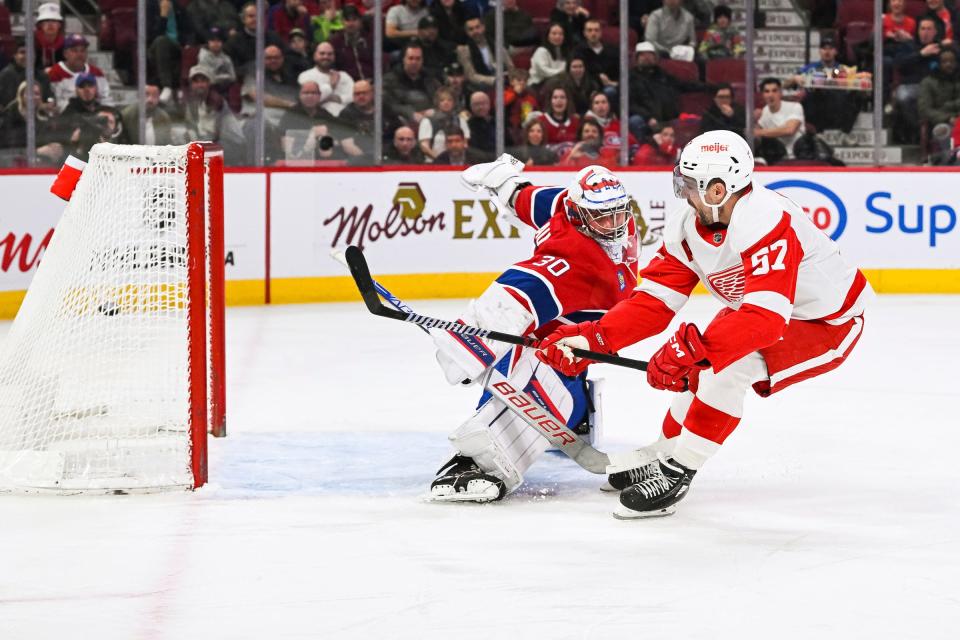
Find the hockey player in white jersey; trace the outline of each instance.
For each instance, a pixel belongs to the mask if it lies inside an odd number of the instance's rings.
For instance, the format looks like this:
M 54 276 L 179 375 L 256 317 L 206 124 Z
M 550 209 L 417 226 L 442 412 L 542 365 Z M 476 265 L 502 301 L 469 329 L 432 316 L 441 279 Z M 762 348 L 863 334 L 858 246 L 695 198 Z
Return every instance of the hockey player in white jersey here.
M 864 307 L 873 293 L 861 271 L 845 262 L 834 243 L 790 199 L 752 182 L 754 160 L 746 141 L 730 131 L 714 131 L 696 137 L 685 146 L 674 172 L 675 195 L 687 203 L 668 219 L 658 253 L 640 275 L 642 281 L 631 296 L 596 321 L 561 327 L 543 341 L 537 357 L 571 376 L 589 363 L 572 356 L 569 346 L 610 353 L 663 331 L 699 282 L 725 306 L 704 330 L 685 322 L 651 358 L 646 379 L 653 388 L 677 392 L 664 419 L 660 439 L 645 450 L 658 456 L 630 479 L 636 481 L 622 490 L 616 517 L 633 518 L 669 515 L 686 492 L 696 472 L 720 447 L 741 420 L 744 397 L 751 387 L 763 397 L 840 366 L 862 335 Z

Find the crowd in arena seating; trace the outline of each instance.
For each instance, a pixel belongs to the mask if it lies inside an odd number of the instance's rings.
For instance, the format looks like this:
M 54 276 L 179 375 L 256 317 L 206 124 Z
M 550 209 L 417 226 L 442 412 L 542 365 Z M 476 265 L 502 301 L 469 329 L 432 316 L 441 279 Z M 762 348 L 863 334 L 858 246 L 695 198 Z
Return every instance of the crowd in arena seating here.
M 730 7 L 717 0 L 630 0 L 630 24 L 620 24 L 616 2 L 593 0 L 499 0 L 503 3 L 505 147 L 531 166 L 617 165 L 625 143 L 631 164 L 672 165 L 685 141 L 703 130 L 726 129 L 742 133 L 751 126 L 758 157 L 769 163 L 831 160 L 817 134 L 831 129 L 849 133 L 862 110 L 873 108 L 869 90 L 836 90 L 836 82 L 859 79 L 872 69 L 872 0 L 800 0 L 820 32 L 819 58 L 787 77 L 757 77 L 756 93 L 745 87 L 745 39 Z M 273 0 L 265 16 L 263 97 L 268 164 L 370 165 L 378 159 L 387 164 L 470 164 L 491 159 L 496 151 L 494 14 L 488 0 L 394 0 L 385 2 L 383 76 L 383 147 L 375 150 L 373 0 Z M 83 156 L 96 141 L 161 144 L 208 138 L 222 143 L 231 164 L 252 164 L 256 103 L 256 2 L 231 0 L 146 0 L 148 90 L 144 103 L 117 104 L 109 80 L 135 87 L 135 1 L 101 1 L 100 49 L 114 50 L 115 77 L 88 61 L 89 40 L 80 33 L 65 33 L 61 7 L 55 2 L 40 4 L 36 13 L 36 130 L 39 162 L 56 166 L 68 153 Z M 955 32 L 960 26 L 954 0 L 889 0 L 883 19 L 884 104 L 895 144 L 920 144 L 934 162 L 955 162 L 960 140 L 960 87 Z M 26 47 L 9 36 L 9 7 L 16 11 L 19 3 L 0 4 L 0 164 L 16 163 L 26 142 Z M 627 29 L 630 50 L 628 139 L 623 140 L 620 119 L 620 29 Z M 141 108 L 148 126 L 141 140 L 138 124 Z

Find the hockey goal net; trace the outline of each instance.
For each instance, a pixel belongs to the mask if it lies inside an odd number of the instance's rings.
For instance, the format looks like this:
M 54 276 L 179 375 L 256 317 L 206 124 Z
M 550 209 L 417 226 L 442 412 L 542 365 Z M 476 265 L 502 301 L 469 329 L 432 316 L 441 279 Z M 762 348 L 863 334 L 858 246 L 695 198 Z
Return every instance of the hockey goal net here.
M 207 430 L 225 436 L 223 315 L 224 293 L 222 151 L 214 144 L 196 143 L 178 147 L 96 144 L 0 351 L 0 491 L 105 492 L 123 493 L 199 487 L 207 480 Z

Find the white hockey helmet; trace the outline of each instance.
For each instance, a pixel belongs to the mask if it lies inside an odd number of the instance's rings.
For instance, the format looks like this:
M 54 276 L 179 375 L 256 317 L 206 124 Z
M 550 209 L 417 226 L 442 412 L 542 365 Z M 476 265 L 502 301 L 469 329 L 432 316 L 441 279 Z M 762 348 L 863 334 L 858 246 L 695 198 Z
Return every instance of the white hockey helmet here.
M 604 240 L 620 240 L 626 235 L 631 214 L 630 199 L 620 179 L 607 169 L 597 165 L 591 165 L 579 171 L 567 189 L 567 211 L 574 223 L 582 226 L 585 231 L 596 238 Z
M 733 132 L 724 130 L 717 130 L 702 134 L 690 140 L 682 150 L 679 161 L 674 170 L 674 192 L 677 198 L 686 199 L 696 193 L 702 203 L 712 209 L 714 222 L 719 222 L 719 208 L 725 204 L 732 194 L 742 190 L 751 184 L 754 167 L 754 160 L 752 152 L 745 139 Z M 709 205 L 704 198 L 710 183 L 715 180 L 720 180 L 726 186 L 726 194 L 721 202 Z

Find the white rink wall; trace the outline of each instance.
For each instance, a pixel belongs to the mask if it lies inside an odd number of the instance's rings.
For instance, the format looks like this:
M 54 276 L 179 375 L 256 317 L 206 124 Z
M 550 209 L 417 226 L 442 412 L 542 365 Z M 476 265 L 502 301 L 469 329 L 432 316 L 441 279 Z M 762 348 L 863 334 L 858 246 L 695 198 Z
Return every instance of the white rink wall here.
M 225 176 L 225 228 L 227 256 L 228 302 L 235 304 L 350 300 L 356 297 L 340 265 L 330 258 L 330 250 L 356 243 L 364 248 L 375 271 L 409 298 L 475 296 L 501 267 L 528 255 L 531 235 L 527 229 L 518 232 L 497 216 L 495 204 L 462 187 L 456 170 L 322 170 L 234 169 Z M 823 230 L 838 241 L 848 260 L 862 267 L 876 290 L 883 292 L 960 292 L 960 190 L 955 171 L 929 170 L 800 169 L 789 171 L 759 171 L 754 179 L 796 200 Z M 44 245 L 63 210 L 63 203 L 47 191 L 54 177 L 48 173 L 7 173 L 0 174 L 0 191 L 5 197 L 0 223 L 0 314 L 12 317 L 42 255 Z M 676 204 L 668 171 L 625 171 L 621 174 L 631 193 L 635 195 L 656 238 Z M 529 171 L 533 184 L 565 185 L 571 171 Z

